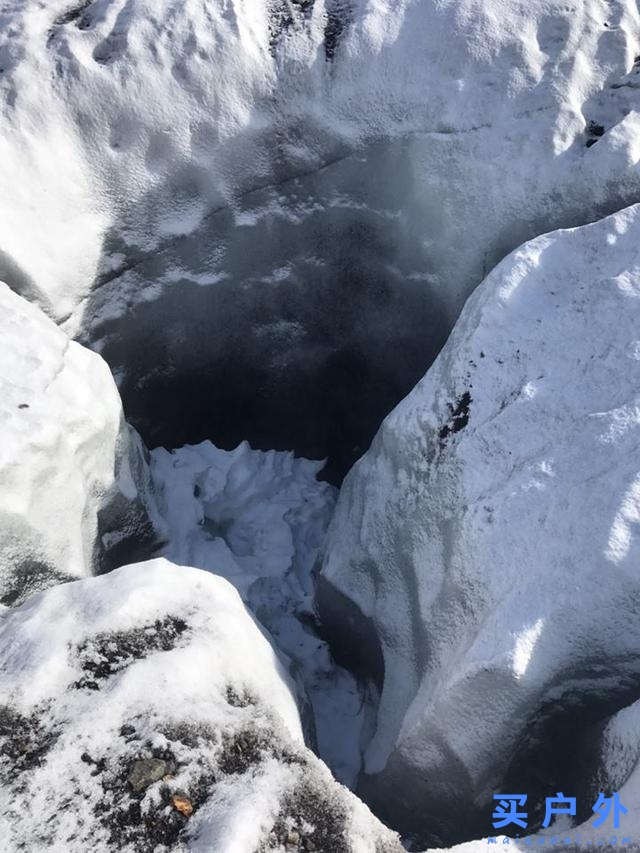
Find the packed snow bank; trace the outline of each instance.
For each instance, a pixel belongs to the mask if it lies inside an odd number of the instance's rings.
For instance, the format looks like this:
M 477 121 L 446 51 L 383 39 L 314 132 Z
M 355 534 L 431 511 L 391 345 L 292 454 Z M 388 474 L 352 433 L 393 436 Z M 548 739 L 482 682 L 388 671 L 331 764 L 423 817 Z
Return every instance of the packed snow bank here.
M 154 541 L 153 527 L 147 511 L 149 474 L 142 444 L 136 433 L 124 423 L 120 398 L 107 364 L 96 354 L 71 341 L 42 312 L 0 283 L 0 602 L 13 605 L 27 595 L 60 580 L 105 571 L 141 553 Z
M 584 223 L 632 201 L 638 196 L 639 14 L 633 0 L 585 0 L 576 6 L 561 0 L 453 0 L 263 2 L 259 0 L 51 0 L 9 0 L 0 11 L 0 94 L 3 126 L 0 148 L 0 273 L 20 292 L 39 301 L 72 332 L 102 351 L 120 380 L 126 412 L 149 446 L 175 447 L 210 437 L 229 449 L 242 437 L 263 448 L 294 449 L 311 459 L 331 455 L 336 478 L 364 451 L 384 414 L 417 382 L 444 340 L 466 296 L 500 257 L 524 240 L 556 226 Z
M 321 548 L 335 504 L 337 489 L 315 479 L 323 463 L 293 457 L 293 453 L 253 451 L 245 441 L 233 451 L 223 451 L 207 441 L 195 446 L 188 446 L 169 452 L 160 447 L 151 453 L 151 474 L 166 542 L 162 554 L 175 563 L 205 569 L 228 579 L 291 662 L 291 670 L 309 698 L 309 733 L 313 744 L 339 780 L 353 784 L 361 766 L 360 736 L 366 704 L 352 676 L 334 663 L 326 643 L 318 636 L 314 606 L 315 575 Z
M 487 835 L 493 794 L 505 788 L 527 792 L 534 802 L 558 791 L 585 792 L 599 768 L 598 756 L 584 762 L 587 729 L 640 696 L 640 626 L 638 622 L 638 453 L 640 449 L 640 205 L 591 225 L 538 237 L 505 259 L 470 298 L 446 346 L 422 382 L 386 419 L 372 446 L 345 481 L 330 530 L 319 590 L 320 615 L 338 647 L 349 649 L 364 673 L 383 685 L 376 730 L 366 752 L 359 790 L 389 823 L 413 836 L 415 846 Z M 541 816 L 533 811 L 530 826 Z
M 0 617 L 0 804 L 0 830 L 6 850 L 125 851 L 222 851 L 232 853 L 277 850 L 330 850 L 336 853 L 402 853 L 400 844 L 353 795 L 334 781 L 324 765 L 304 747 L 293 682 L 266 637 L 246 611 L 237 593 L 225 580 L 202 571 L 155 560 L 119 569 L 107 575 L 58 586 Z
M 311 577 L 335 503 L 337 489 L 315 479 L 323 463 L 297 458 L 291 453 L 253 451 L 246 441 L 230 452 L 218 449 L 208 440 L 196 446 L 187 446 L 170 452 L 161 447 L 151 452 L 151 471 L 160 513 L 166 522 L 168 543 L 164 555 L 175 563 L 213 570 L 230 580 L 245 598 L 259 579 L 272 579 L 296 586 L 296 597 L 310 599 L 313 589 Z

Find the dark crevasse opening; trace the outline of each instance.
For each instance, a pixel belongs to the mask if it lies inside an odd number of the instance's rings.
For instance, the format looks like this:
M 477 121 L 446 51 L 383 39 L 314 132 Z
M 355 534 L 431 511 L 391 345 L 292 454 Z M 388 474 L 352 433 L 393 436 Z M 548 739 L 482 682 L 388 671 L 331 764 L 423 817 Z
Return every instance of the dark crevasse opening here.
M 593 807 L 601 791 L 610 797 L 618 785 L 627 780 L 623 768 L 620 779 L 610 778 L 603 763 L 603 729 L 616 713 L 637 701 L 640 695 L 640 662 L 624 658 L 615 660 L 585 662 L 584 666 L 570 673 L 561 692 L 551 689 L 552 699 L 547 695 L 529 717 L 521 738 L 515 749 L 503 783 L 504 790 L 522 790 L 528 792 L 529 834 L 539 830 L 545 817 L 546 798 L 560 792 L 576 798 L 576 823 L 580 824 L 593 816 Z
M 231 449 L 244 439 L 257 449 L 293 450 L 298 456 L 329 460 L 322 476 L 338 485 L 354 461 L 364 453 L 383 419 L 424 375 L 450 331 L 451 318 L 429 276 L 429 261 L 421 223 L 402 207 L 413 181 L 401 147 L 371 150 L 365 158 L 346 157 L 321 171 L 246 194 L 238 205 L 214 209 L 190 233 L 162 239 L 154 251 L 143 251 L 125 243 L 123 227 L 107 235 L 104 258 L 119 258 L 119 266 L 99 282 L 87 305 L 81 341 L 101 351 L 117 378 L 127 419 L 139 431 L 147 446 L 173 448 L 209 439 L 222 449 Z
M 341 277 L 327 278 L 326 286 L 307 295 L 293 282 L 280 286 L 269 298 L 255 286 L 236 294 L 225 286 L 206 289 L 186 282 L 155 302 L 136 307 L 126 319 L 126 329 L 109 343 L 102 353 L 113 366 L 127 365 L 120 387 L 127 419 L 136 427 L 148 446 L 176 447 L 209 439 L 222 448 L 231 449 L 245 438 L 256 449 L 294 450 L 298 455 L 314 459 L 327 458 L 326 477 L 337 484 L 353 462 L 365 451 L 384 417 L 421 377 L 443 341 L 434 307 L 416 293 L 394 293 L 393 283 L 376 274 L 365 279 L 362 271 L 344 271 Z

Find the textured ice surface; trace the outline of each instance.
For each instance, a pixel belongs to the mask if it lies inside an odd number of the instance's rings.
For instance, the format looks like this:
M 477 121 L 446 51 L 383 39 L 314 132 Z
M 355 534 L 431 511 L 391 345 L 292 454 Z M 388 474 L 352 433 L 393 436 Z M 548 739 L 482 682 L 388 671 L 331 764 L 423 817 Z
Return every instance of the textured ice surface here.
M 263 632 L 249 615 L 235 590 L 224 579 L 196 569 L 175 566 L 161 559 L 122 568 L 105 576 L 69 583 L 35 596 L 0 619 L 0 834 L 3 851 L 54 851 L 116 853 L 180 853 L 251 853 L 283 850 L 292 839 L 298 849 L 318 849 L 341 853 L 400 853 L 400 844 L 353 795 L 333 780 L 326 767 L 304 746 L 293 682 Z
M 326 644 L 318 636 L 313 604 L 314 576 L 320 550 L 335 503 L 336 489 L 315 479 L 323 463 L 293 457 L 292 453 L 255 451 L 245 441 L 232 452 L 220 450 L 208 441 L 169 452 L 159 447 L 151 453 L 151 471 L 160 514 L 166 524 L 164 555 L 176 564 L 200 567 L 230 580 L 262 624 L 268 628 L 278 648 L 292 659 L 292 670 L 312 704 L 312 732 L 319 752 L 340 780 L 352 783 L 360 768 L 360 730 L 363 724 L 364 700 L 352 676 L 333 662 Z
M 246 436 L 255 447 L 293 448 L 309 458 L 331 457 L 328 475 L 336 481 L 367 446 L 381 419 L 424 373 L 468 295 L 502 256 L 536 234 L 593 220 L 639 198 L 639 12 L 634 0 L 303 0 L 50 0 L 6 0 L 0 9 L 0 276 L 106 358 L 118 380 L 127 413 L 150 446 L 175 447 L 210 437 L 228 450 Z M 451 354 L 474 323 L 471 306 L 437 369 L 398 411 L 387 423 L 352 483 L 361 483 L 375 458 L 377 467 L 357 500 L 350 484 L 343 499 L 355 530 L 364 514 L 363 542 L 347 535 L 346 550 L 371 549 L 341 599 L 334 589 L 331 607 L 351 641 L 339 650 L 368 677 L 369 689 L 386 686 L 368 758 L 370 776 L 395 755 L 381 806 L 439 831 L 438 820 L 451 825 L 441 804 L 463 800 L 481 807 L 503 765 L 523 711 L 494 699 L 497 672 L 505 676 L 504 697 L 523 697 L 525 710 L 543 707 L 539 686 L 562 658 L 573 673 L 589 632 L 579 620 L 597 583 L 633 560 L 635 510 L 633 367 L 635 274 L 625 236 L 614 227 L 608 244 L 567 252 L 567 266 L 554 259 L 575 236 L 531 243 L 513 263 L 514 293 L 539 274 L 572 282 L 575 268 L 600 301 L 555 304 L 549 291 L 540 307 L 500 295 L 488 314 L 486 336 L 504 364 L 480 358 L 487 386 L 465 376 L 480 369 Z M 340 770 L 346 779 L 358 765 L 359 695 L 349 678 L 330 668 L 325 648 L 303 624 L 310 617 L 308 575 L 329 492 L 307 492 L 305 466 L 278 497 L 290 508 L 311 493 L 313 512 L 291 519 L 256 511 L 257 495 L 269 496 L 268 463 L 243 451 L 239 483 L 212 450 L 210 471 L 224 470 L 204 501 L 194 494 L 184 519 L 167 502 L 168 547 L 234 579 L 294 662 L 310 695 L 329 676 L 339 679 L 322 712 L 314 699 L 321 752 L 347 755 L 335 728 L 352 747 Z M 22 552 L 51 548 L 74 575 L 89 571 L 96 540 L 112 554 L 101 569 L 132 559 L 120 524 L 94 522 L 93 484 L 54 480 L 69 460 L 64 452 L 52 473 L 45 471 L 18 510 L 39 526 L 19 541 Z M 106 462 L 117 426 L 77 452 L 72 471 L 83 471 L 81 455 L 97 448 L 98 491 L 115 476 Z M 627 575 L 601 593 L 623 625 L 636 598 Z M 574 599 L 577 556 L 587 592 L 577 616 L 549 617 Z M 555 731 L 568 702 L 551 697 L 541 732 Z M 42 421 L 74 437 L 73 405 Z M 602 675 L 589 662 L 575 695 L 581 700 Z M 591 644 L 604 660 L 620 637 L 614 629 Z M 615 665 L 616 686 L 627 691 L 632 654 Z M 522 603 L 507 582 L 519 570 L 528 578 Z M 527 569 L 529 559 L 559 580 L 560 590 Z M 431 741 L 418 738 L 424 715 L 435 724 Z M 174 487 L 194 488 L 188 462 Z M 554 364 L 549 400 L 543 395 L 547 365 Z M 420 798 L 423 784 L 433 802 L 433 821 Z M 517 337 L 530 361 L 516 366 Z M 257 478 L 255 492 L 244 482 L 245 467 Z M 84 397 L 84 377 L 76 376 L 72 391 Z M 6 491 L 24 498 L 27 479 Z M 535 333 L 542 311 L 550 333 Z M 123 512 L 136 490 L 123 487 Z M 295 531 L 312 537 L 303 549 Z M 414 569 L 429 564 L 428 581 Z M 8 423 L 21 430 L 12 407 Z
M 0 281 L 0 603 L 13 605 L 34 591 L 69 578 L 101 572 L 150 550 L 155 537 L 147 506 L 152 507 L 147 464 L 139 437 L 124 421 L 120 399 L 107 364 L 98 355 L 69 340 L 39 308 L 20 297 Z
M 125 409 L 149 446 L 179 446 L 209 437 L 229 449 L 242 437 L 263 448 L 294 449 L 311 459 L 330 455 L 336 479 L 364 451 L 383 416 L 419 379 L 442 343 L 465 298 L 499 258 L 527 239 L 554 227 L 580 224 L 631 203 L 638 195 L 639 14 L 634 0 L 528 0 L 304 2 L 249 0 L 54 0 L 46 4 L 9 0 L 0 11 L 0 234 L 0 273 L 16 289 L 40 300 L 73 333 L 102 351 L 120 379 Z
M 555 791 L 588 792 L 601 759 L 591 754 L 594 725 L 637 698 L 640 683 L 638 603 L 638 485 L 640 346 L 638 339 L 640 300 L 640 206 L 634 206 L 595 224 L 545 235 L 523 245 L 496 268 L 468 301 L 451 337 L 428 374 L 385 421 L 372 446 L 345 481 L 330 530 L 320 587 L 321 615 L 339 644 L 364 636 L 369 645 L 355 650 L 368 673 L 383 681 L 376 731 L 367 749 L 359 788 L 389 821 L 414 835 L 414 844 L 485 834 L 493 794 L 503 788 L 527 791 L 534 802 Z
M 540 218 L 587 215 L 597 204 L 609 204 L 635 191 L 635 106 L 638 12 L 634 2 L 588 0 L 574 7 L 558 0 L 528 2 L 403 0 L 399 3 L 294 4 L 289 25 L 278 18 L 280 3 L 238 2 L 97 0 L 77 4 L 59 0 L 49 4 L 7 2 L 2 9 L 3 183 L 14 188 L 3 207 L 4 253 L 26 279 L 33 280 L 58 315 L 76 308 L 99 269 L 104 278 L 122 278 L 127 266 L 153 261 L 150 251 L 166 243 L 167 253 L 157 271 L 170 281 L 192 272 L 201 286 L 238 273 L 227 254 L 233 245 L 203 246 L 191 272 L 180 242 L 200 228 L 231 226 L 255 246 L 254 261 L 262 261 L 267 245 L 255 239 L 259 223 L 289 221 L 296 228 L 324 209 L 339 224 L 341 214 L 360 209 L 382 225 L 403 219 L 412 244 L 398 248 L 399 263 L 416 254 L 414 272 L 462 296 L 484 264 L 517 240 Z M 116 292 L 137 299 L 154 280 L 124 279 L 108 299 L 117 313 Z M 272 270 L 260 264 L 261 274 L 284 273 L 278 241 L 268 247 Z M 331 56 L 327 56 L 328 23 L 338 20 Z M 305 241 L 303 256 L 312 257 L 314 245 Z M 600 138 L 590 127 L 603 127 Z
M 185 447 L 171 452 L 159 447 L 151 453 L 151 468 L 161 514 L 166 521 L 170 539 L 165 555 L 176 563 L 210 569 L 230 580 L 243 595 L 247 595 L 252 584 L 259 579 L 272 579 L 297 586 L 299 599 L 312 593 L 312 573 L 335 502 L 337 490 L 315 478 L 323 463 L 296 458 L 290 453 L 253 451 L 246 441 L 230 452 L 218 449 L 208 440 L 199 445 Z

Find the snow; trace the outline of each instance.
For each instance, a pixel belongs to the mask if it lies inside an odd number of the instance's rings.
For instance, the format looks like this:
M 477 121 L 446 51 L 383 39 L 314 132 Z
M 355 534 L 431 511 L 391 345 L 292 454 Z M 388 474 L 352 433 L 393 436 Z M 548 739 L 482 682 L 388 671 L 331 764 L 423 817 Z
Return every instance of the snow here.
M 538 735 L 543 746 L 558 714 L 588 711 L 603 697 L 603 757 L 585 787 L 604 772 L 621 785 L 635 758 L 635 712 L 616 712 L 637 697 L 635 600 L 640 484 L 635 466 L 638 423 L 638 211 L 629 205 L 640 192 L 640 13 L 634 0 L 269 0 L 5 0 L 0 9 L 0 275 L 0 396 L 0 601 L 21 607 L 0 609 L 0 630 L 8 632 L 6 677 L 18 685 L 9 717 L 33 739 L 58 737 L 16 796 L 27 814 L 56 815 L 49 831 L 37 816 L 8 824 L 17 842 L 57 849 L 123 846 L 87 809 L 113 807 L 112 784 L 133 755 L 116 726 L 142 708 L 141 736 L 164 750 L 167 738 L 149 720 L 188 707 L 217 733 L 233 732 L 243 716 L 259 731 L 275 706 L 285 728 L 269 729 L 268 742 L 300 744 L 300 724 L 332 769 L 407 833 L 413 846 L 485 834 L 487 801 Z M 283 791 L 301 790 L 299 765 L 281 760 L 278 746 L 257 774 L 223 774 L 190 823 L 189 849 L 253 850 L 260 844 L 282 845 Z M 137 615 L 163 619 L 181 584 L 183 617 L 198 623 L 183 645 L 134 660 L 99 689 L 66 690 L 96 632 L 146 631 Z M 387 420 L 342 490 L 318 594 L 322 623 L 313 610 L 315 579 L 337 493 L 316 480 L 321 458 L 330 457 L 325 473 L 335 484 L 366 449 L 381 420 L 425 373 L 471 294 L 452 337 L 428 375 Z M 376 850 L 378 825 L 304 752 L 312 791 L 331 790 L 353 818 L 351 846 Z M 222 680 L 197 678 L 203 668 L 264 687 L 261 703 L 236 708 L 225 701 Z M 175 566 L 155 562 L 26 598 L 37 589 L 137 561 L 157 547 Z M 216 745 L 172 740 L 175 756 L 220 770 Z M 88 789 L 88 805 L 69 808 L 58 781 L 70 773 Z M 231 581 L 287 661 L 281 659 L 217 574 Z M 238 628 L 218 637 L 210 614 L 229 605 Z M 80 761 L 76 739 L 95 745 L 109 770 Z M 246 657 L 225 670 L 228 647 L 247 631 Z M 335 665 L 323 635 L 357 676 Z M 550 706 L 549 731 L 534 724 Z M 143 806 L 155 815 L 158 787 Z M 543 749 L 538 769 L 553 776 Z M 186 648 L 198 666 L 181 668 Z
M 162 239 L 194 230 L 221 206 L 243 215 L 243 199 L 261 186 L 278 187 L 276 216 L 293 201 L 283 181 L 329 169 L 345 157 L 366 159 L 380 139 L 392 151 L 391 170 L 404 150 L 416 184 L 403 187 L 390 211 L 422 221 L 423 235 L 436 244 L 431 259 L 441 287 L 450 286 L 452 303 L 468 291 L 487 251 L 491 255 L 552 212 L 551 191 L 557 217 L 584 217 L 594 204 L 618 203 L 636 189 L 635 98 L 639 16 L 634 3 L 618 0 L 607 5 L 589 0 L 576 9 L 558 0 L 435 3 L 428 0 L 342 4 L 341 10 L 319 0 L 304 11 L 295 10 L 288 28 L 274 7 L 258 2 L 106 2 L 75 4 L 60 0 L 48 5 L 5 3 L 1 30 L 3 111 L 2 184 L 14 187 L 3 219 L 4 253 L 58 312 L 76 309 L 100 263 L 104 238 L 114 226 L 129 249 L 150 250 Z M 326 58 L 328 16 L 342 22 L 334 54 Z M 607 133 L 591 150 L 584 146 L 588 121 L 603 125 Z M 372 204 L 353 183 L 349 184 L 348 200 Z M 393 194 L 380 183 L 375 192 L 384 210 Z M 316 202 L 324 206 L 334 196 L 329 187 Z M 509 225 L 509 216 L 522 203 L 516 223 Z
M 230 448 L 241 436 L 262 447 L 293 448 L 310 459 L 334 454 L 338 438 L 327 434 L 333 422 L 360 416 L 335 479 L 365 450 L 383 415 L 413 387 L 434 357 L 469 293 L 501 257 L 525 240 L 554 227 L 585 223 L 634 201 L 638 193 L 638 65 L 640 18 L 633 0 L 566 2 L 562 0 L 412 0 L 265 4 L 262 0 L 95 0 L 87 6 L 67 0 L 7 0 L 0 13 L 0 97 L 3 131 L 0 141 L 0 273 L 14 289 L 38 301 L 74 337 L 101 351 L 118 377 L 128 415 L 149 446 L 175 447 L 209 437 Z M 197 399 L 212 397 L 211 412 L 226 405 L 240 421 L 230 436 L 207 432 L 188 406 L 160 431 L 157 408 L 166 403 L 173 378 L 181 387 L 193 376 L 214 378 Z M 327 416 L 342 362 L 356 355 L 352 373 L 370 371 L 371 377 L 351 390 L 352 406 Z M 272 421 L 245 410 L 266 386 L 276 408 Z M 269 334 L 284 319 L 301 330 L 295 337 Z M 288 406 L 292 386 L 298 390 L 299 424 Z M 243 370 L 243 384 L 228 375 L 229 363 Z M 392 361 L 385 356 L 394 345 L 406 355 Z
M 151 452 L 151 474 L 166 544 L 161 553 L 174 563 L 204 569 L 226 578 L 234 585 L 260 622 L 268 628 L 277 646 L 293 660 L 292 668 L 311 701 L 317 749 L 339 780 L 352 783 L 360 768 L 359 732 L 362 725 L 363 700 L 354 678 L 332 660 L 326 644 L 318 636 L 313 604 L 314 572 L 338 490 L 316 478 L 324 463 L 294 457 L 293 453 L 252 450 L 246 441 L 232 451 L 223 451 L 207 441 L 195 446 L 188 446 L 169 452 L 161 447 Z
M 125 424 L 118 392 L 106 363 L 96 354 L 71 341 L 42 312 L 0 283 L 0 602 L 12 605 L 36 590 L 67 578 L 87 575 L 111 567 L 113 560 L 151 547 L 154 535 L 149 513 L 153 511 L 142 445 L 137 435 Z
M 640 206 L 633 206 L 592 225 L 546 234 L 524 245 L 498 265 L 468 301 L 445 348 L 418 387 L 386 418 L 372 446 L 346 478 L 330 528 L 319 590 L 320 616 L 337 643 L 365 635 L 370 677 L 380 676 L 376 653 L 384 657 L 383 683 L 375 732 L 367 748 L 358 789 L 382 817 L 413 836 L 414 845 L 486 836 L 492 797 L 504 785 L 551 786 L 543 795 L 577 786 L 587 791 L 602 768 L 586 754 L 589 726 L 637 699 L 639 634 L 634 602 L 638 594 L 637 458 L 639 443 L 638 361 Z M 591 763 L 581 770 L 576 755 Z
M 304 746 L 295 688 L 286 667 L 229 582 L 212 574 L 158 559 L 118 569 L 109 575 L 63 584 L 33 597 L 0 618 L 0 767 L 4 850 L 54 850 L 83 853 L 88 849 L 121 853 L 137 851 L 221 851 L 237 853 L 283 849 L 289 831 L 327 848 L 357 853 L 375 849 L 399 853 L 400 844 L 328 771 Z M 154 758 L 165 775 L 149 777 L 138 795 L 129 780 L 136 763 Z M 185 817 L 173 805 L 173 796 L 185 797 L 194 811 Z
M 298 586 L 298 597 L 309 596 L 312 590 L 311 573 L 335 503 L 336 489 L 315 479 L 324 463 L 294 458 L 293 454 L 255 451 L 244 441 L 233 451 L 222 451 L 208 441 L 196 446 L 189 446 L 170 452 L 161 447 L 151 453 L 152 474 L 158 495 L 159 508 L 168 523 L 170 542 L 165 555 L 174 562 L 209 569 L 216 566 L 216 573 L 229 579 L 244 596 L 257 578 L 276 578 L 281 582 L 289 573 L 290 582 Z

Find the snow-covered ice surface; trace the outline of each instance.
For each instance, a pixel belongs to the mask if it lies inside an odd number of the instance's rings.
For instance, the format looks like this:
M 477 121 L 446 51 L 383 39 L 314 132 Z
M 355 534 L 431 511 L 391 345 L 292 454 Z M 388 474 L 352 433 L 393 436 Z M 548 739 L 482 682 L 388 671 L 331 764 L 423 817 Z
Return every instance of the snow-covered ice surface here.
M 160 0 L 28 3 L 11 0 L 3 5 L 1 35 L 3 128 L 0 185 L 13 190 L 2 197 L 3 253 L 17 285 L 33 287 L 59 317 L 76 310 L 97 274 L 121 279 L 124 267 L 170 239 L 177 250 L 181 238 L 224 218 L 251 242 L 261 219 L 294 220 L 297 227 L 322 208 L 334 217 L 342 210 L 366 207 L 384 223 L 398 216 L 420 229 L 428 251 L 417 249 L 415 274 L 429 274 L 459 298 L 474 282 L 467 279 L 547 217 L 581 217 L 637 191 L 636 165 L 638 10 L 633 0 L 585 0 L 577 5 L 558 0 L 505 0 L 312 2 L 295 4 L 257 0 Z M 216 283 L 222 274 L 235 274 L 223 245 L 206 260 L 199 256 L 198 284 Z M 106 282 L 112 312 L 119 311 L 118 298 L 143 298 L 153 283 L 124 278 L 115 290 Z M 163 265 L 167 283 L 189 273 L 178 250 L 172 266 Z M 328 186 L 317 198 L 306 178 L 325 170 Z M 586 148 L 590 120 L 607 131 L 592 148 Z M 372 189 L 355 192 L 364 162 Z M 370 166 L 381 165 L 380 184 Z M 398 190 L 382 185 L 394 177 Z M 272 269 L 286 276 L 286 263 Z
M 5 0 L 0 7 L 0 277 L 77 339 L 103 355 L 117 380 L 127 416 L 150 446 L 182 447 L 153 453 L 152 468 L 162 507 L 154 509 L 144 446 L 126 424 L 106 366 L 0 289 L 0 439 L 0 577 L 2 598 L 14 605 L 26 590 L 3 584 L 17 562 L 57 580 L 132 562 L 131 545 L 161 532 L 169 558 L 229 578 L 290 660 L 282 683 L 299 686 L 301 708 L 311 699 L 319 751 L 341 779 L 352 781 L 369 740 L 360 790 L 418 840 L 467 834 L 515 754 L 552 778 L 549 731 L 572 704 L 561 691 L 573 677 L 581 720 L 587 707 L 611 714 L 636 697 L 638 628 L 634 620 L 637 507 L 638 217 L 635 208 L 592 227 L 539 237 L 502 263 L 473 296 L 437 364 L 387 421 L 342 492 L 325 569 L 322 631 L 332 631 L 337 655 L 357 668 L 363 687 L 331 661 L 312 612 L 313 571 L 335 494 L 315 480 L 317 465 L 285 454 L 217 450 L 205 437 L 227 448 L 247 437 L 254 447 L 292 448 L 306 458 L 328 457 L 335 483 L 363 452 L 383 417 L 424 374 L 473 289 L 510 250 L 541 233 L 596 220 L 640 198 L 640 10 L 632 0 L 39 0 Z M 95 723 L 101 698 L 136 676 L 131 702 L 141 701 L 150 656 L 107 678 L 109 691 L 64 690 L 50 682 L 56 710 L 7 712 L 29 735 L 14 749 L 34 758 L 21 796 L 28 811 L 31 774 L 46 773 L 62 713 Z M 119 574 L 55 590 L 0 618 L 19 634 L 20 617 L 55 603 L 93 613 L 93 589 L 113 605 L 142 575 Z M 634 728 L 626 717 L 614 716 L 592 771 L 621 781 L 635 752 Z M 32 796 L 73 825 L 75 810 L 54 792 Z M 51 647 L 51 678 L 83 663 Z M 262 806 L 226 810 L 250 834 Z M 158 652 L 153 677 L 164 684 L 175 649 Z M 220 809 L 204 831 L 204 845 L 227 831 Z M 123 599 L 103 631 L 120 631 L 118 618 L 136 620 Z M 75 824 L 58 844 L 94 845 Z M 184 568 L 184 596 L 210 582 Z M 114 811 L 112 779 L 94 765 L 108 784 L 99 808 Z M 44 638 L 22 636 L 15 649 L 44 648 Z M 177 703 L 190 703 L 192 686 L 186 674 Z M 115 764 L 130 754 L 117 736 Z M 77 616 L 78 635 L 94 629 Z M 529 713 L 530 741 L 520 740 Z
M 169 539 L 165 555 L 174 562 L 212 570 L 230 580 L 245 598 L 259 579 L 271 579 L 296 589 L 295 598 L 308 600 L 312 592 L 312 573 L 335 503 L 337 489 L 315 478 L 324 463 L 295 458 L 292 453 L 263 452 L 254 450 L 244 441 L 233 451 L 219 450 L 209 440 L 198 445 L 170 451 L 160 448 L 151 452 L 151 468 L 160 511 L 166 521 Z
M 151 452 L 151 471 L 160 515 L 164 521 L 167 541 L 162 554 L 178 565 L 195 566 L 222 576 L 233 583 L 261 623 L 267 627 L 276 645 L 292 659 L 292 671 L 301 682 L 312 705 L 317 750 L 342 782 L 353 783 L 360 768 L 360 731 L 365 700 L 351 675 L 337 667 L 315 629 L 313 573 L 335 503 L 337 489 L 315 478 L 324 463 L 297 458 L 291 453 L 253 451 L 245 441 L 233 451 L 222 451 L 208 441 L 196 446 L 188 446 L 169 452 L 161 447 Z
M 38 595 L 0 617 L 0 832 L 3 853 L 54 851 L 58 853 L 85 853 L 89 850 L 112 853 L 251 853 L 297 849 L 353 853 L 402 853 L 400 844 L 349 791 L 334 781 L 325 766 L 304 745 L 293 679 L 231 585 L 221 577 L 159 559 L 122 568 L 105 576 L 63 584 Z
M 640 449 L 640 205 L 590 225 L 544 235 L 526 244 L 501 262 L 469 299 L 445 348 L 418 387 L 386 418 L 371 448 L 346 477 L 329 531 L 326 557 L 319 584 L 320 616 L 338 643 L 354 643 L 369 674 L 383 683 L 375 733 L 367 749 L 358 789 L 385 819 L 414 837 L 415 846 L 487 835 L 494 794 L 505 788 L 527 792 L 534 805 L 556 791 L 575 792 L 584 808 L 601 773 L 603 760 L 593 749 L 599 722 L 637 699 L 640 683 L 638 456 Z M 619 785 L 637 757 L 637 744 L 625 751 L 627 767 L 614 778 Z
M 11 606 L 37 590 L 62 580 L 104 571 L 153 549 L 155 537 L 151 517 L 153 509 L 145 451 L 138 436 L 124 421 L 121 402 L 109 368 L 100 356 L 72 341 L 35 305 L 29 303 L 0 282 L 0 603 Z
M 421 377 L 471 290 L 503 255 L 527 239 L 553 227 L 582 224 L 636 200 L 640 188 L 638 96 L 639 14 L 635 0 L 358 0 L 301 2 L 250 0 L 7 0 L 0 11 L 0 273 L 15 289 L 41 302 L 69 331 L 102 352 L 120 380 L 126 411 L 149 445 L 175 447 L 209 437 L 230 448 L 242 436 L 255 446 L 297 449 L 311 459 L 340 449 L 339 472 L 363 452 L 383 416 Z

